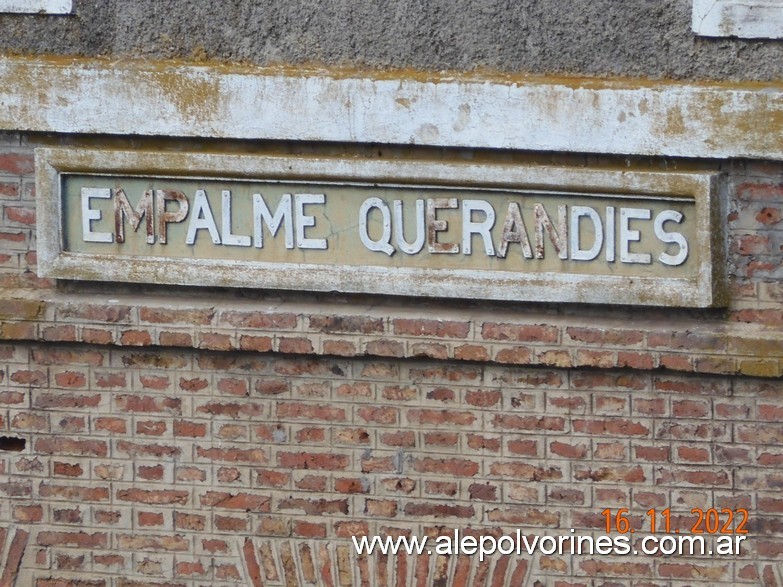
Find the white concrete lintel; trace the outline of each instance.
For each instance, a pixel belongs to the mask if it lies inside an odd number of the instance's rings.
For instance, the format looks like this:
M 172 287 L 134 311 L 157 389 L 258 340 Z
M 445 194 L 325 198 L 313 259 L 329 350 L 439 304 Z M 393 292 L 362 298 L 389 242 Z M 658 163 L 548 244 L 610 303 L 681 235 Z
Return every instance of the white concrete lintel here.
M 10 58 L 0 61 L 0 129 L 64 133 L 366 143 L 707 158 L 745 157 L 783 160 L 783 85 L 707 85 L 621 80 L 534 78 L 426 77 L 408 74 L 379 76 L 323 71 L 219 67 L 162 63 Z

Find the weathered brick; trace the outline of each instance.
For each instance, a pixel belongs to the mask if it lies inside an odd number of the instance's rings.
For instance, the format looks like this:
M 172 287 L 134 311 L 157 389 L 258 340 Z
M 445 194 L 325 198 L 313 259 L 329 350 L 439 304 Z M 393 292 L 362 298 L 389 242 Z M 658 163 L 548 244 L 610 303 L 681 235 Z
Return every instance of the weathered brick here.
M 383 318 L 373 318 L 365 316 L 355 316 L 333 315 L 325 316 L 311 315 L 309 318 L 309 328 L 315 330 L 326 333 L 351 333 L 368 334 L 383 333 L 385 329 Z
M 468 335 L 470 328 L 470 322 L 464 322 L 424 319 L 403 319 L 397 318 L 392 321 L 394 333 L 399 336 L 430 336 L 444 338 L 464 338 Z

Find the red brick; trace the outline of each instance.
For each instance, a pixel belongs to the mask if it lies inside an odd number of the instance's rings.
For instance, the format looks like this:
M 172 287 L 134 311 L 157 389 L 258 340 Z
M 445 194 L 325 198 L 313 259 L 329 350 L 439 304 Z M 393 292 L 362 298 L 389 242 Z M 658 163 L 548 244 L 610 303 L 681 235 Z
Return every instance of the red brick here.
M 579 327 L 567 327 L 566 332 L 571 340 L 591 344 L 626 347 L 641 343 L 643 340 L 643 333 L 637 330 L 617 330 L 597 328 Z
M 268 459 L 264 450 L 260 448 L 252 449 L 228 448 L 208 448 L 196 447 L 196 454 L 198 458 L 203 458 L 216 461 L 231 462 L 243 462 L 261 464 L 265 464 Z
M 61 498 L 70 501 L 100 502 L 109 500 L 109 490 L 105 487 L 81 487 L 68 485 L 64 486 L 46 483 L 42 483 L 38 492 L 41 497 L 45 498 L 50 497 Z
M 189 498 L 190 492 L 183 490 L 147 490 L 135 488 L 119 490 L 116 493 L 116 498 L 121 501 L 140 503 L 155 505 L 165 505 L 172 504 L 187 505 Z
M 300 403 L 284 402 L 279 402 L 276 407 L 276 413 L 278 418 L 288 418 L 342 422 L 346 420 L 346 414 L 345 409 L 324 405 L 316 405 Z
M 494 509 L 488 510 L 486 514 L 488 521 L 493 522 L 500 522 L 507 525 L 530 526 L 544 526 L 555 527 L 559 524 L 560 518 L 559 513 L 538 509 L 530 508 L 508 507 L 505 509 Z
M 466 322 L 447 321 L 423 319 L 394 319 L 393 322 L 394 333 L 399 336 L 427 336 L 455 338 L 464 338 L 468 335 L 470 328 L 470 323 Z
M 573 421 L 574 430 L 579 433 L 595 435 L 646 436 L 650 435 L 650 429 L 642 423 L 624 419 L 587 420 L 577 419 Z
M 451 432 L 429 432 L 424 434 L 424 444 L 428 446 L 457 446 L 459 439 L 459 434 Z
M 727 487 L 731 485 L 731 475 L 723 470 L 698 470 L 694 471 L 684 470 L 673 470 L 663 469 L 658 472 L 659 483 L 662 485 L 680 485 L 685 484 L 689 485 L 704 486 Z
M 350 459 L 347 455 L 324 453 L 301 453 L 279 452 L 277 456 L 278 466 L 285 468 L 302 469 L 327 470 L 342 470 L 347 469 L 350 463 Z
M 670 451 L 669 447 L 658 447 L 634 446 L 634 452 L 635 458 L 638 460 L 652 462 L 669 462 L 670 458 Z
M 243 334 L 243 335 L 239 337 L 239 348 L 244 351 L 255 351 L 261 353 L 269 353 L 272 349 L 272 338 L 268 336 L 252 336 Z
M 524 342 L 556 343 L 558 339 L 558 330 L 555 326 L 541 325 L 526 325 L 503 323 L 485 322 L 482 326 L 482 337 L 487 340 L 494 340 Z
M 165 470 L 162 465 L 149 466 L 139 465 L 137 471 L 137 478 L 150 481 L 155 481 L 162 480 L 165 474 Z
M 278 344 L 278 349 L 280 353 L 297 354 L 311 354 L 315 351 L 311 340 L 304 337 L 280 337 Z
M 181 577 L 203 576 L 207 574 L 207 570 L 201 562 L 191 562 L 183 561 L 181 562 L 177 562 L 174 569 L 177 577 L 183 576 Z
M 499 451 L 501 447 L 501 442 L 500 438 L 493 438 L 484 436 L 477 434 L 467 434 L 467 444 L 470 449 L 495 452 Z M 526 451 L 528 447 L 511 447 L 511 440 L 509 443 L 509 450 L 514 452 L 516 448 L 520 448 L 523 452 L 514 454 L 530 454 Z M 515 441 L 524 444 L 526 441 Z M 535 441 L 531 441 L 535 444 Z
M 44 454 L 86 456 L 105 457 L 109 454 L 106 442 L 102 440 L 78 440 L 69 438 L 57 437 L 44 437 L 36 439 L 35 446 L 35 451 Z
M 0 153 L 0 172 L 5 174 L 14 175 L 33 175 L 35 167 L 33 154 L 24 153 Z
M 0 199 L 19 199 L 20 190 L 19 182 L 10 182 L 4 181 L 0 183 Z M 2 158 L 1 154 L 0 158 Z
M 229 416 L 236 419 L 241 417 L 250 418 L 259 418 L 264 412 L 264 406 L 253 402 L 229 403 L 211 401 L 196 409 L 196 413 L 201 414 L 206 414 L 214 416 Z
M 528 347 L 514 347 L 501 349 L 496 354 L 495 361 L 502 364 L 517 364 L 522 365 L 532 363 L 533 353 Z
M 634 467 L 614 466 L 612 467 L 588 468 L 578 468 L 574 470 L 574 479 L 578 481 L 609 482 L 636 483 L 641 483 L 647 481 L 644 471 L 641 467 Z
M 475 508 L 471 506 L 453 505 L 434 502 L 424 502 L 422 503 L 409 503 L 405 505 L 404 512 L 407 516 L 422 517 L 433 516 L 439 518 L 447 517 L 468 519 L 475 515 Z
M 622 351 L 617 353 L 617 366 L 643 370 L 650 370 L 654 368 L 655 364 L 655 359 L 653 355 L 646 353 L 624 352 Z
M 76 341 L 76 329 L 74 325 L 60 325 L 43 328 L 41 330 L 41 338 L 46 341 L 53 342 L 72 342 Z
M 492 420 L 492 425 L 497 428 L 510 429 L 527 430 L 565 431 L 565 419 L 561 417 L 537 416 L 524 416 L 496 414 Z
M 255 382 L 254 388 L 255 392 L 261 395 L 276 395 L 285 394 L 290 391 L 290 384 L 288 381 L 275 379 L 262 379 Z
M 177 511 L 174 514 L 174 525 L 175 529 L 198 531 L 204 531 L 206 524 L 206 520 L 205 516 L 196 514 L 189 514 Z
M 180 535 L 155 536 L 151 535 L 136 535 L 120 534 L 116 536 L 118 550 L 123 551 L 145 551 L 168 552 L 187 552 L 191 548 L 189 539 Z
M 139 435 L 161 436 L 166 432 L 167 426 L 165 422 L 161 421 L 136 421 L 136 434 Z
M 59 462 L 53 462 L 53 474 L 58 476 L 75 477 L 81 477 L 84 472 L 82 467 L 78 463 L 76 464 Z
M 322 344 L 323 352 L 324 355 L 331 355 L 343 357 L 349 357 L 358 355 L 359 353 L 355 344 L 348 340 L 339 340 L 331 339 L 329 340 L 324 340 Z
M 37 370 L 17 370 L 10 374 L 10 380 L 21 385 L 40 386 L 45 386 L 48 381 L 47 373 L 45 371 Z
M 215 314 L 214 308 L 202 309 L 182 309 L 160 308 L 153 308 L 144 306 L 139 309 L 139 318 L 142 322 L 146 322 L 158 324 L 165 324 L 180 323 L 198 325 L 202 326 L 211 324 Z
M 87 383 L 87 378 L 84 373 L 81 373 L 77 371 L 66 371 L 62 373 L 55 373 L 54 378 L 55 384 L 61 387 L 74 388 L 84 387 Z
M 555 455 L 571 459 L 584 459 L 588 453 L 588 446 L 582 443 L 577 444 L 573 444 L 556 441 L 550 443 L 549 448 L 550 452 Z
M 481 501 L 494 501 L 498 499 L 497 492 L 498 487 L 488 483 L 475 483 L 468 486 L 469 498 Z
M 140 375 L 139 380 L 144 389 L 151 389 L 161 391 L 167 390 L 170 385 L 170 381 L 168 377 L 164 376 Z
M 207 432 L 207 427 L 206 423 L 200 422 L 193 422 L 182 420 L 175 420 L 173 424 L 173 432 L 175 436 L 180 436 L 196 438 L 205 437 Z
M 66 532 L 40 531 L 37 537 L 37 544 L 41 546 L 68 546 L 86 549 L 93 548 L 102 549 L 106 549 L 108 545 L 108 538 L 106 533 L 97 532 L 93 533 L 81 532 Z
M 412 409 L 407 411 L 407 418 L 409 422 L 425 426 L 433 425 L 434 426 L 471 426 L 476 420 L 476 414 L 468 411 L 440 410 L 424 409 Z
M 40 522 L 43 518 L 43 508 L 39 505 L 18 505 L 13 507 L 13 515 L 14 521 L 24 523 Z
M 380 318 L 372 318 L 365 316 L 339 316 L 335 315 L 327 316 L 321 316 L 311 315 L 309 318 L 309 328 L 315 330 L 326 333 L 344 333 L 375 334 L 384 332 L 384 319 Z
M 231 494 L 226 492 L 208 491 L 199 497 L 201 506 L 261 512 L 270 512 L 270 507 L 271 497 L 267 495 L 261 495 L 245 493 Z
M 181 399 L 173 397 L 162 397 L 143 395 L 128 395 L 123 394 L 115 396 L 114 401 L 117 410 L 121 412 L 136 413 L 157 413 L 178 415 L 181 411 L 182 403 Z
M 284 313 L 280 314 L 259 312 L 225 311 L 221 313 L 220 322 L 226 322 L 232 326 L 240 328 L 282 330 L 295 330 L 297 326 L 297 315 L 290 313 Z
M 209 386 L 209 382 L 205 379 L 199 378 L 194 378 L 188 379 L 184 378 L 180 378 L 179 382 L 179 386 L 181 390 L 192 392 L 196 392 L 204 390 Z
M 443 459 L 431 458 L 427 457 L 414 459 L 413 464 L 414 470 L 421 473 L 431 473 L 451 475 L 459 477 L 472 477 L 479 473 L 479 463 L 470 460 L 457 458 Z
M 373 340 L 367 343 L 365 351 L 367 355 L 400 358 L 405 356 L 405 348 L 402 342 L 390 340 Z
M 125 420 L 121 418 L 111 417 L 100 417 L 95 419 L 93 423 L 95 431 L 104 431 L 119 434 L 126 434 L 127 424 Z
M 322 492 L 326 491 L 327 478 L 325 476 L 317 475 L 306 475 L 295 483 L 296 487 L 299 489 L 311 492 Z
M 132 456 L 146 456 L 159 458 L 176 456 L 181 454 L 182 451 L 180 447 L 157 444 L 143 444 L 130 442 L 121 440 L 117 442 L 117 451 Z
M 160 345 L 166 347 L 188 347 L 193 346 L 193 340 L 191 334 L 183 332 L 177 332 L 163 331 L 165 332 L 160 332 L 158 337 Z
M 228 351 L 233 349 L 234 347 L 231 336 L 226 334 L 210 332 L 199 332 L 198 337 L 199 341 L 198 348 L 207 350 L 220 351 Z
M 563 478 L 563 474 L 561 469 L 554 466 L 546 468 L 538 467 L 522 462 L 495 462 L 490 465 L 490 474 L 494 476 L 507 477 L 511 477 L 531 481 L 554 480 L 559 480 Z
M 164 522 L 164 518 L 162 513 L 144 512 L 138 512 L 137 517 L 138 525 L 141 527 L 149 527 L 162 526 Z
M 121 333 L 120 343 L 125 346 L 150 346 L 152 343 L 152 338 L 150 332 L 145 330 L 126 330 Z

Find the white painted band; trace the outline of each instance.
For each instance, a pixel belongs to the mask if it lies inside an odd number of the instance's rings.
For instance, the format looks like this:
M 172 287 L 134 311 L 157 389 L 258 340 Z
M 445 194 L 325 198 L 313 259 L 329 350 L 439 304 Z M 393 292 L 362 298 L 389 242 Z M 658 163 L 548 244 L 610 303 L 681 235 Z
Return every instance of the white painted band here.
M 0 62 L 0 129 L 42 132 L 366 143 L 709 158 L 741 157 L 783 159 L 783 85 L 692 85 L 603 80 L 443 78 L 428 80 L 411 77 L 392 78 L 344 77 L 329 72 L 287 71 L 134 62 L 74 61 L 9 58 Z

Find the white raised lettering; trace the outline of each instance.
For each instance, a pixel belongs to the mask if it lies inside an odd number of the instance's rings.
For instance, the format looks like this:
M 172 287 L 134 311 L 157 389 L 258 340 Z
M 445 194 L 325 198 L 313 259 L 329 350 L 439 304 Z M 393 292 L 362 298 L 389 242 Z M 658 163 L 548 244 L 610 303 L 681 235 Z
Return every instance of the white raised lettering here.
M 614 262 L 616 258 L 615 229 L 615 207 L 611 206 L 606 206 L 606 229 L 605 233 L 606 239 L 606 252 L 605 254 L 607 262 Z
M 632 219 L 645 220 L 651 219 L 651 209 L 624 208 L 620 208 L 620 260 L 624 263 L 651 264 L 651 255 L 647 253 L 630 253 L 630 242 L 638 242 L 642 239 L 639 231 L 630 229 L 630 223 Z
M 528 259 L 533 258 L 530 242 L 527 234 L 527 230 L 520 209 L 519 204 L 515 202 L 510 202 L 508 207 L 502 231 L 501 239 L 496 256 L 503 259 L 507 256 L 508 244 L 513 242 L 520 243 L 524 257 Z
M 462 227 L 463 231 L 462 238 L 462 250 L 463 254 L 468 255 L 472 254 L 472 235 L 475 234 L 482 236 L 485 251 L 488 256 L 495 256 L 495 251 L 494 246 L 490 232 L 494 225 L 496 216 L 493 208 L 490 203 L 484 200 L 464 200 L 462 204 Z M 472 216 L 474 211 L 478 211 L 484 213 L 484 219 L 479 222 L 473 221 Z
M 555 250 L 558 254 L 559 258 L 564 260 L 568 258 L 568 230 L 566 218 L 568 208 L 564 205 L 558 205 L 558 228 L 555 229 L 542 203 L 534 203 L 534 209 L 536 240 L 536 257 L 540 259 L 544 259 L 544 231 L 546 233 Z
M 572 206 L 570 210 L 570 255 L 572 260 L 582 260 L 589 261 L 595 259 L 600 253 L 603 243 L 604 238 L 602 221 L 597 211 L 591 207 L 577 206 Z M 580 236 L 581 218 L 587 218 L 592 222 L 594 229 L 594 241 L 592 247 L 588 249 L 581 249 Z
M 296 224 L 296 243 L 298 248 L 303 249 L 318 249 L 323 250 L 327 249 L 327 240 L 322 238 L 310 238 L 306 237 L 306 227 L 313 227 L 317 224 L 314 216 L 306 215 L 304 211 L 305 205 L 312 204 L 325 204 L 325 194 L 313 194 L 301 193 L 294 196 L 294 204 Z
M 146 241 L 149 245 L 155 243 L 153 203 L 153 190 L 148 190 L 144 191 L 135 210 L 131 206 L 123 189 L 117 188 L 113 190 L 114 198 L 115 226 L 116 241 L 119 243 L 125 242 L 125 221 L 126 217 L 130 221 L 132 229 L 136 232 L 140 224 L 143 217 L 146 221 Z
M 194 244 L 197 236 L 197 231 L 204 229 L 208 230 L 214 244 L 221 244 L 221 239 L 205 190 L 196 190 L 193 206 L 193 210 L 188 228 L 186 239 L 186 244 L 190 245 Z
M 223 244 L 228 245 L 248 247 L 252 244 L 249 236 L 240 235 L 236 235 L 231 232 L 232 224 L 232 215 L 231 210 L 232 198 L 230 190 L 222 190 L 222 220 Z
M 685 262 L 688 256 L 689 251 L 688 242 L 682 234 L 677 232 L 666 232 L 664 229 L 664 224 L 669 221 L 680 223 L 684 217 L 680 212 L 673 210 L 664 210 L 657 215 L 654 222 L 654 231 L 657 238 L 664 243 L 673 243 L 679 245 L 679 250 L 676 255 L 672 255 L 662 252 L 659 256 L 660 263 L 670 266 L 678 266 Z
M 402 200 L 394 200 L 394 225 L 395 237 L 397 245 L 402 251 L 408 254 L 417 254 L 422 250 L 425 240 L 425 223 L 424 200 L 417 198 L 415 215 L 416 225 L 416 239 L 411 243 L 405 240 L 404 232 L 403 205 Z
M 390 244 L 392 231 L 391 224 L 391 212 L 387 204 L 381 198 L 373 197 L 365 200 L 360 207 L 359 216 L 359 224 L 360 240 L 369 251 L 382 252 L 390 256 L 394 254 L 395 248 Z M 369 236 L 368 219 L 371 210 L 376 209 L 381 212 L 382 224 L 382 232 L 380 239 L 374 240 Z
M 255 193 L 253 197 L 254 245 L 257 248 L 263 248 L 263 223 L 265 222 L 268 227 L 270 232 L 273 237 L 277 234 L 282 223 L 284 225 L 284 237 L 286 249 L 294 249 L 293 217 L 292 198 L 291 194 L 283 194 L 273 216 L 271 213 L 263 197 L 260 193 Z
M 427 236 L 428 252 L 434 253 L 454 254 L 459 252 L 459 245 L 456 243 L 444 243 L 438 242 L 438 233 L 443 232 L 448 230 L 448 222 L 437 218 L 437 210 L 442 209 L 457 209 L 459 204 L 457 198 L 431 198 L 427 200 L 426 214 L 427 224 Z
M 102 211 L 90 208 L 90 200 L 94 198 L 101 199 L 111 199 L 112 193 L 110 188 L 93 188 L 83 187 L 81 190 L 82 232 L 82 237 L 84 242 L 113 243 L 113 234 L 109 232 L 97 232 L 92 230 L 92 221 L 99 221 L 102 217 Z

